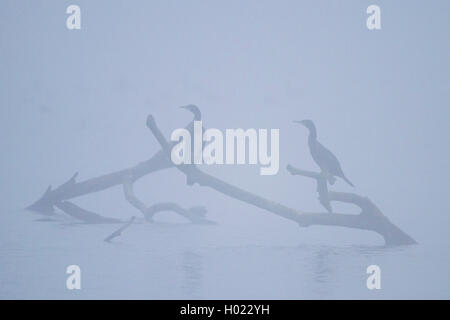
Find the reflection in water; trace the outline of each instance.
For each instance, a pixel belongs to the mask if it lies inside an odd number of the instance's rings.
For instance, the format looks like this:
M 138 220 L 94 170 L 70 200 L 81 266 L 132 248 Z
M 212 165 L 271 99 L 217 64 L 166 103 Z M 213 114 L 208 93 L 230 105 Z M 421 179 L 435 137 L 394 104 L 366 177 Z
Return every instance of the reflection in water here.
M 339 275 L 345 273 L 353 273 L 356 277 L 360 276 L 362 284 L 365 274 L 365 264 L 369 265 L 370 261 L 376 260 L 377 256 L 382 256 L 392 254 L 399 253 L 411 247 L 367 246 L 349 246 L 345 247 L 323 246 L 313 246 L 309 248 L 311 252 L 312 283 L 311 287 L 314 293 L 320 298 L 324 298 L 340 294 L 338 290 L 344 288 L 345 284 L 339 279 Z M 304 251 L 306 247 L 304 245 L 300 250 Z M 364 263 L 367 259 L 368 263 Z
M 320 297 L 326 296 L 326 294 L 330 292 L 331 287 L 329 284 L 333 274 L 334 269 L 331 260 L 333 259 L 329 256 L 334 253 L 331 247 L 321 247 L 317 252 L 313 253 L 312 265 L 313 271 L 313 276 L 312 278 L 315 283 L 315 293 Z
M 200 292 L 202 273 L 202 261 L 203 257 L 195 252 L 187 251 L 182 253 L 182 268 L 183 272 L 182 293 L 186 298 L 191 299 L 201 299 Z
M 290 299 L 405 298 L 448 298 L 450 259 L 448 246 L 426 245 L 401 247 L 305 244 L 292 246 L 291 241 L 259 244 L 252 234 L 236 233 L 235 237 L 223 238 L 216 228 L 202 228 L 195 226 L 159 224 L 136 224 L 131 232 L 126 233 L 119 241 L 109 244 L 103 242 L 103 235 L 110 233 L 110 226 L 100 225 L 71 225 L 56 223 L 34 222 L 35 217 L 23 215 L 9 215 L 7 226 L 0 234 L 0 298 L 73 298 L 73 293 L 65 289 L 65 269 L 68 264 L 80 264 L 84 271 L 85 290 L 78 292 L 77 298 L 96 299 L 122 298 L 151 299 Z M 382 269 L 382 290 L 368 290 L 366 286 L 366 267 L 377 263 Z M 49 290 L 40 290 L 43 284 Z M 415 281 L 415 285 L 411 287 L 411 279 Z

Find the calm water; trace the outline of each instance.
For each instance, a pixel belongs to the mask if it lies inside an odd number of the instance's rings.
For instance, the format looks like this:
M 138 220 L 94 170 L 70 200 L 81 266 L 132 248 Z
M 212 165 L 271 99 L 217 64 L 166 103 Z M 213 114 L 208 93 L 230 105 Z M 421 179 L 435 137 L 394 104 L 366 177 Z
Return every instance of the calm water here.
M 448 246 L 419 246 L 399 247 L 307 244 L 277 239 L 268 242 L 264 234 L 249 233 L 246 229 L 223 226 L 201 226 L 163 223 L 134 225 L 113 243 L 109 244 L 101 240 L 117 227 L 113 225 L 81 225 L 68 222 L 37 222 L 38 216 L 22 211 L 9 215 L 7 229 L 3 218 L 0 253 L 0 298 L 33 298 L 92 299 L 101 298 L 148 299 L 183 298 L 208 299 L 231 298 L 235 299 L 376 298 L 450 298 L 450 253 Z M 65 268 L 71 264 L 80 265 L 82 274 L 82 289 L 70 291 L 65 288 Z M 382 272 L 382 289 L 371 291 L 366 288 L 366 267 L 371 264 L 380 265 Z

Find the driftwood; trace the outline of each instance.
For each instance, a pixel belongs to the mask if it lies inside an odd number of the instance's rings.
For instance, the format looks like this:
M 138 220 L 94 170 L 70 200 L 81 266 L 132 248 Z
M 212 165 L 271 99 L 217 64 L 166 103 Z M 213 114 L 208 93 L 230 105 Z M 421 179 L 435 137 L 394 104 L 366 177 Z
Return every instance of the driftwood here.
M 79 207 L 72 203 L 62 201 L 97 192 L 119 185 L 123 185 L 124 193 L 126 200 L 134 207 L 142 213 L 147 221 L 152 222 L 152 218 L 156 213 L 166 211 L 172 211 L 182 216 L 191 222 L 197 224 L 213 224 L 215 223 L 205 218 L 207 210 L 202 206 L 196 206 L 186 209 L 173 202 L 163 203 L 158 203 L 148 207 L 134 195 L 133 184 L 139 179 L 151 173 L 172 167 L 173 163 L 166 157 L 162 149 L 149 159 L 130 168 L 103 175 L 80 182 L 75 181 L 79 173 L 77 171 L 70 179 L 55 189 L 50 185 L 40 199 L 39 199 L 25 209 L 45 215 L 54 215 L 54 207 L 56 207 L 73 217 L 87 223 L 101 223 L 103 217 L 104 223 L 118 223 L 122 222 L 121 220 L 111 221 L 107 218 Z M 191 121 L 185 128 L 191 131 L 193 130 L 193 125 Z
M 153 157 L 146 161 L 140 163 L 133 167 L 108 174 L 97 177 L 81 182 L 76 182 L 77 173 L 66 182 L 54 190 L 49 186 L 43 196 L 31 205 L 25 208 L 42 214 L 46 214 L 50 215 L 54 213 L 54 205 L 61 201 L 104 190 L 114 186 L 123 184 L 123 180 L 131 178 L 133 182 L 144 176 L 153 172 L 165 169 L 171 167 L 172 163 L 168 160 L 162 152 L 158 152 Z
M 233 198 L 240 200 L 266 210 L 287 219 L 297 222 L 300 226 L 305 227 L 315 225 L 337 226 L 367 230 L 376 232 L 383 237 L 387 245 L 404 245 L 415 244 L 416 241 L 388 220 L 374 204 L 369 199 L 351 193 L 329 192 L 327 196 L 328 201 L 338 201 L 352 203 L 361 208 L 362 212 L 357 215 L 353 214 L 320 213 L 308 213 L 293 209 L 276 202 L 269 200 L 237 187 L 223 181 L 198 169 L 195 165 L 190 165 L 182 164 L 175 167 L 185 174 L 190 184 L 197 183 L 202 186 L 207 186 Z M 157 126 L 153 116 L 149 115 L 147 119 L 147 125 L 161 146 L 167 157 L 170 157 L 171 147 Z M 322 184 L 323 175 L 303 171 L 304 175 L 314 178 Z M 302 171 L 298 170 L 297 175 Z
M 207 220 L 205 217 L 207 211 L 205 207 L 199 206 L 192 207 L 188 209 L 184 209 L 179 205 L 173 202 L 159 203 L 153 205 L 148 207 L 140 200 L 136 196 L 133 189 L 133 181 L 131 176 L 127 176 L 129 177 L 125 177 L 123 184 L 124 194 L 128 202 L 142 213 L 147 221 L 151 222 L 153 221 L 153 217 L 157 212 L 166 211 L 171 211 L 176 213 L 182 216 L 191 222 L 197 224 L 214 224 L 214 222 Z
M 169 211 L 175 212 L 195 224 L 213 224 L 215 223 L 205 218 L 207 210 L 201 206 L 197 206 L 186 209 L 177 204 L 172 202 L 166 203 L 157 203 L 148 207 L 134 195 L 133 187 L 133 183 L 145 175 L 174 166 L 161 150 L 150 159 L 128 169 L 122 170 L 90 179 L 82 182 L 75 181 L 79 173 L 76 173 L 66 182 L 55 189 L 49 186 L 43 196 L 26 209 L 45 215 L 54 215 L 54 206 L 75 218 L 86 223 L 122 223 L 123 221 L 118 219 L 108 218 L 93 212 L 84 209 L 71 202 L 65 200 L 100 191 L 119 185 L 123 185 L 125 198 L 132 205 L 140 211 L 149 222 L 153 221 L 152 217 L 158 212 Z
M 122 220 L 111 218 L 105 217 L 96 213 L 86 210 L 68 201 L 63 201 L 61 202 L 55 203 L 55 206 L 69 215 L 73 217 L 86 223 L 92 224 L 105 223 L 120 223 Z
M 318 225 L 347 227 L 372 231 L 381 235 L 387 245 L 403 245 L 416 244 L 415 240 L 389 221 L 369 199 L 355 194 L 329 191 L 326 182 L 328 178 L 319 173 L 301 170 L 288 165 L 288 170 L 293 174 L 316 179 L 320 203 L 327 209 L 328 213 L 309 213 L 294 209 L 254 194 L 201 171 L 194 165 L 182 165 L 175 166 L 186 175 L 188 186 L 197 183 L 203 186 L 207 186 L 233 198 L 240 200 L 285 218 L 296 222 L 303 227 Z M 136 197 L 133 191 L 133 183 L 138 179 L 148 174 L 174 166 L 170 159 L 171 144 L 169 144 L 157 126 L 153 116 L 148 116 L 147 125 L 163 149 L 151 158 L 133 167 L 97 177 L 81 182 L 76 181 L 77 173 L 65 183 L 55 189 L 50 186 L 41 198 L 31 205 L 27 209 L 50 215 L 54 213 L 54 206 L 60 207 L 63 211 L 78 208 L 78 212 L 93 213 L 65 201 L 72 198 L 99 191 L 118 185 L 123 185 L 125 197 L 130 204 L 141 212 L 147 220 L 151 221 L 154 214 L 161 211 L 173 211 L 183 216 L 193 223 L 211 223 L 204 218 L 206 210 L 202 207 L 195 207 L 188 209 L 184 209 L 175 203 L 159 203 L 148 207 Z M 361 214 L 346 214 L 332 213 L 331 205 L 332 201 L 352 203 L 361 209 Z
M 133 186 L 130 175 L 124 181 L 123 185 L 125 197 L 129 203 L 140 211 L 148 222 L 153 222 L 153 217 L 157 212 L 172 211 L 182 216 L 194 224 L 216 224 L 212 221 L 208 220 L 205 218 L 207 211 L 205 207 L 201 206 L 195 206 L 188 209 L 184 209 L 179 205 L 173 202 L 169 202 L 157 203 L 147 208 L 135 195 L 133 190 Z M 103 216 L 99 214 L 82 208 L 69 201 L 59 201 L 51 205 L 53 205 L 70 216 L 87 224 L 112 223 L 123 223 L 123 220 Z

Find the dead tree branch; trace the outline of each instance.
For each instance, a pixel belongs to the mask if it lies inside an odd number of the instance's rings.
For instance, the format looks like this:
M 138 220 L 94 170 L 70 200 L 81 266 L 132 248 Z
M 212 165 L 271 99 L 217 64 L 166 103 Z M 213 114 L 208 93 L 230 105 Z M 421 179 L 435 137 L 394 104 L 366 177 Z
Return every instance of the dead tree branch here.
M 329 191 L 326 181 L 330 178 L 318 173 L 301 170 L 289 166 L 288 170 L 293 174 L 300 175 L 316 179 L 319 200 L 330 213 L 308 213 L 293 209 L 276 202 L 271 201 L 225 182 L 200 170 L 194 165 L 180 165 L 176 167 L 186 175 L 188 184 L 198 183 L 203 186 L 207 186 L 233 198 L 243 201 L 295 222 L 304 227 L 315 225 L 337 226 L 367 230 L 376 232 L 382 236 L 388 245 L 403 245 L 417 243 L 412 238 L 389 221 L 369 199 L 355 194 Z M 161 203 L 148 207 L 134 195 L 132 185 L 138 179 L 153 172 L 174 166 L 169 158 L 171 145 L 167 141 L 158 128 L 152 116 L 148 116 L 147 125 L 163 149 L 155 154 L 152 158 L 133 167 L 97 177 L 81 182 L 76 182 L 77 173 L 66 182 L 54 190 L 50 185 L 41 198 L 27 208 L 45 214 L 52 214 L 55 206 L 67 213 L 84 221 L 92 223 L 115 222 L 115 219 L 107 218 L 81 208 L 65 200 L 106 189 L 118 185 L 123 185 L 126 199 L 149 220 L 156 212 L 165 211 L 173 211 L 185 217 L 195 223 L 209 223 L 204 217 L 206 210 L 202 207 L 194 207 L 186 210 L 174 203 Z M 337 201 L 351 203 L 361 208 L 361 213 L 357 215 L 331 213 L 330 201 Z
M 142 213 L 147 221 L 151 222 L 153 221 L 153 217 L 156 213 L 164 211 L 171 211 L 176 213 L 182 216 L 191 222 L 197 224 L 213 224 L 213 222 L 206 219 L 205 217 L 207 210 L 201 206 L 193 207 L 189 209 L 184 209 L 179 205 L 175 203 L 171 202 L 163 203 L 158 203 L 148 207 L 140 200 L 136 196 L 133 189 L 133 181 L 131 176 L 126 176 L 123 183 L 123 188 L 125 197 L 128 202 Z
M 86 223 L 92 224 L 105 223 L 121 223 L 122 221 L 118 219 L 111 218 L 105 217 L 96 213 L 86 210 L 78 206 L 71 202 L 67 201 L 63 201 L 61 202 L 55 203 L 55 206 L 67 214 L 73 217 Z
M 130 220 L 130 221 L 127 222 L 121 227 L 117 230 L 115 231 L 104 239 L 105 242 L 111 242 L 111 240 L 121 235 L 124 230 L 131 226 L 132 223 L 134 222 L 135 218 L 133 215 Z
M 321 204 L 326 208 L 329 213 L 332 213 L 332 208 L 330 202 L 328 190 L 328 186 L 327 181 L 333 181 L 334 177 L 328 175 L 324 173 L 319 173 L 308 171 L 297 169 L 288 164 L 287 169 L 292 175 L 300 175 L 311 178 L 315 179 L 317 183 L 317 187 L 316 189 L 319 195 L 318 199 Z
M 171 167 L 172 163 L 168 160 L 162 152 L 158 152 L 153 157 L 146 161 L 140 163 L 133 167 L 97 177 L 81 182 L 75 182 L 76 174 L 68 181 L 57 188 L 53 190 L 50 185 L 47 190 L 41 198 L 25 209 L 41 213 L 50 215 L 54 213 L 53 205 L 61 201 L 104 190 L 123 183 L 125 178 L 130 176 L 133 181 L 151 173 Z
M 200 170 L 194 165 L 181 164 L 175 167 L 185 174 L 188 182 L 197 183 L 202 186 L 207 186 L 215 190 L 231 197 L 248 203 L 290 220 L 297 222 L 301 226 L 321 225 L 332 226 L 337 226 L 367 230 L 376 232 L 383 237 L 387 245 L 403 245 L 417 243 L 412 238 L 390 222 L 376 207 L 370 200 L 352 194 L 340 193 L 328 193 L 328 199 L 335 201 L 342 201 L 354 203 L 363 208 L 371 208 L 372 210 L 365 210 L 359 215 L 325 213 L 307 213 L 293 209 L 276 202 L 271 201 L 225 182 Z M 147 117 L 147 125 L 161 146 L 168 160 L 170 156 L 170 146 L 158 127 L 152 115 Z M 318 176 L 310 175 L 317 179 Z

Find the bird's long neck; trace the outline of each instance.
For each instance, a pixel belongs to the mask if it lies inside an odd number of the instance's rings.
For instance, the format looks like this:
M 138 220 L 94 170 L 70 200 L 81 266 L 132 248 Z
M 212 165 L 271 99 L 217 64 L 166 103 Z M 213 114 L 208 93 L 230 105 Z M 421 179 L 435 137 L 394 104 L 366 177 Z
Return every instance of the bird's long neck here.
M 193 114 L 194 114 L 194 118 L 193 121 L 201 121 L 201 113 L 198 111 L 194 111 Z
M 317 140 L 317 134 L 316 129 L 315 127 L 311 127 L 310 129 L 309 127 L 309 135 L 308 139 L 310 143 L 312 142 L 316 142 Z

